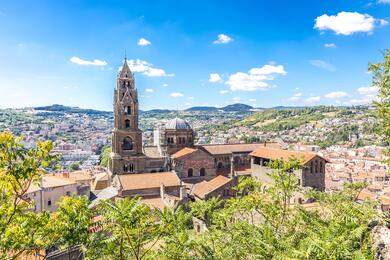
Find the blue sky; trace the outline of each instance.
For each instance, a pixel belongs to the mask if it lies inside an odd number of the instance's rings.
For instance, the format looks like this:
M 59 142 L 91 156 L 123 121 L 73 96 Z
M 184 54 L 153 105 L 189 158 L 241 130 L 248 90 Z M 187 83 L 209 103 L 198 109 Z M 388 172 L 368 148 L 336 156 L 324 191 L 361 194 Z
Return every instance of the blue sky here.
M 374 98 L 376 89 L 371 84 L 371 75 L 367 73 L 368 62 L 381 61 L 381 49 L 390 48 L 390 0 L 363 1 L 359 0 L 244 1 L 168 1 L 80 1 L 76 0 L 50 1 L 32 1 L 6 0 L 0 2 L 0 107 L 17 107 L 47 105 L 54 103 L 106 110 L 112 110 L 112 98 L 117 72 L 123 61 L 125 51 L 135 73 L 141 109 L 163 108 L 180 109 L 197 105 L 222 106 L 239 102 L 261 107 L 269 107 L 281 105 L 343 105 L 368 103 Z

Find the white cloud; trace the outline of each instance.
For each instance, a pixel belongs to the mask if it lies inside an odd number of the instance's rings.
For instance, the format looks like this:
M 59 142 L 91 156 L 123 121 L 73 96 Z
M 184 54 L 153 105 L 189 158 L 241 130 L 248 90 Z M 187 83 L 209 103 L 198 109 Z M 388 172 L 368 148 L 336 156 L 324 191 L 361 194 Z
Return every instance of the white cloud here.
M 241 97 L 234 97 L 231 99 L 235 102 L 237 102 L 241 101 Z
M 378 91 L 378 88 L 374 86 L 369 86 L 367 87 L 361 87 L 357 89 L 358 93 L 362 95 L 376 95 Z
M 296 93 L 291 97 L 287 99 L 295 101 L 297 100 L 300 100 L 302 95 L 302 93 L 300 92 L 298 93 Z
M 228 90 L 222 90 L 218 93 L 223 94 L 225 94 L 229 92 Z
M 249 91 L 264 90 L 272 87 L 265 81 L 274 80 L 276 75 L 283 75 L 287 74 L 282 65 L 275 66 L 271 65 L 264 65 L 263 67 L 250 69 L 248 73 L 240 72 L 235 73 L 229 76 L 229 79 L 224 83 L 229 85 L 231 90 L 234 91 L 242 90 L 243 91 Z
M 340 12 L 336 15 L 330 15 L 324 14 L 316 18 L 314 28 L 322 31 L 325 30 L 330 30 L 334 31 L 337 35 L 350 35 L 357 32 L 364 32 L 368 33 L 373 31 L 376 25 L 378 24 L 382 26 L 387 24 L 387 20 L 377 19 L 367 14 L 361 14 L 357 12 Z
M 168 85 L 169 84 L 165 83 L 161 85 L 164 87 L 167 87 Z
M 226 44 L 232 41 L 232 38 L 227 35 L 223 34 L 219 34 L 218 37 L 218 39 L 212 42 L 215 44 Z
M 184 95 L 182 93 L 178 92 L 174 92 L 170 94 L 170 96 L 175 98 L 179 97 L 183 97 Z
M 133 72 L 138 72 L 149 77 L 171 77 L 175 75 L 173 74 L 168 74 L 162 69 L 153 67 L 153 65 L 149 62 L 138 59 L 131 59 L 127 61 L 130 68 Z
M 256 99 L 249 99 L 250 102 L 256 102 Z
M 286 73 L 283 66 L 281 65 L 276 66 L 267 64 L 260 68 L 252 68 L 249 72 L 250 74 L 257 75 L 263 75 L 278 74 L 285 75 Z
M 145 91 L 150 93 L 154 92 L 154 90 L 149 88 L 148 88 L 146 89 L 145 90 Z
M 95 59 L 91 61 L 85 60 L 75 56 L 69 59 L 73 63 L 80 65 L 84 65 L 99 66 L 106 66 L 107 64 L 107 62 L 102 60 Z
M 140 38 L 137 43 L 138 45 L 142 46 L 146 46 L 151 44 L 151 42 L 144 38 Z
M 365 97 L 361 98 L 353 99 L 343 102 L 344 105 L 366 105 L 371 103 L 374 99 L 373 97 Z
M 314 66 L 316 67 L 330 71 L 335 71 L 336 69 L 333 65 L 325 61 L 321 60 L 309 60 L 309 63 Z
M 323 96 L 326 98 L 333 99 L 345 97 L 348 95 L 346 92 L 340 91 L 333 91 L 335 92 L 331 92 Z
M 188 97 L 189 100 L 195 100 L 195 97 Z
M 213 83 L 222 81 L 222 79 L 218 73 L 210 73 L 209 80 L 209 82 L 213 82 Z
M 314 97 L 310 97 L 306 99 L 305 98 L 305 102 L 310 103 L 314 103 L 319 102 L 321 98 L 319 97 L 321 96 L 312 96 Z
M 324 46 L 326 48 L 336 48 L 336 45 L 333 43 L 325 43 Z
M 379 0 L 378 3 L 386 4 L 390 4 L 390 0 Z

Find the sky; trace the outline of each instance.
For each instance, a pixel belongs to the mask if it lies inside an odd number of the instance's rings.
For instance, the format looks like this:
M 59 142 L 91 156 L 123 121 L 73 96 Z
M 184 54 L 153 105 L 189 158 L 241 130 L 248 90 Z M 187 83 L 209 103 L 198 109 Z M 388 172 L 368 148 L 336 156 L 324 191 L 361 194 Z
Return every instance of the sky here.
M 156 108 L 183 109 L 193 106 L 224 106 L 234 103 L 243 103 L 258 107 L 369 104 L 375 97 L 377 88 L 371 85 L 372 76 L 367 70 L 369 62 L 380 62 L 383 56 L 383 50 L 390 47 L 390 0 L 307 0 L 293 1 L 283 0 L 223 1 L 201 0 L 165 1 L 71 0 L 46 1 L 1 0 L 0 5 L 0 108 L 12 108 L 59 104 L 111 111 L 118 70 L 123 63 L 125 55 L 135 75 L 139 97 L 140 109 L 147 110 Z

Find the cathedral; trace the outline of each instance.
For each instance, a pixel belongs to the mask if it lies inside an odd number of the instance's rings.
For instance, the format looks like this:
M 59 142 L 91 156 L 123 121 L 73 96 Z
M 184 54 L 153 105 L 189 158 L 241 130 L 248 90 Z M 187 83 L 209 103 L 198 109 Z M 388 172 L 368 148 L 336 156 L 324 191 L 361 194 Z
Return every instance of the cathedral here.
M 324 171 L 317 169 L 324 169 L 324 167 L 316 167 L 316 165 L 325 165 L 326 160 L 318 156 L 311 154 L 294 153 L 282 150 L 280 145 L 275 143 L 230 144 L 214 145 L 194 145 L 194 131 L 188 122 L 177 117 L 168 121 L 164 126 L 154 129 L 154 146 L 143 146 L 142 132 L 139 128 L 139 110 L 138 95 L 135 83 L 135 78 L 125 58 L 123 65 L 118 74 L 113 102 L 114 114 L 114 127 L 112 131 L 112 151 L 109 158 L 108 171 L 112 184 L 118 191 L 119 197 L 134 196 L 140 196 L 144 202 L 154 207 L 162 208 L 166 206 L 172 207 L 189 199 L 207 199 L 213 197 L 228 198 L 235 195 L 234 187 L 237 183 L 237 176 L 251 176 L 268 182 L 266 161 L 294 156 L 307 158 L 305 168 L 297 174 L 302 187 L 311 187 L 322 190 L 324 186 Z
M 112 151 L 110 155 L 109 166 L 110 175 L 118 175 L 136 173 L 145 173 L 164 172 L 170 170 L 170 163 L 169 156 L 185 147 L 192 147 L 194 140 L 194 133 L 189 123 L 184 120 L 179 118 L 175 118 L 171 120 L 163 127 L 155 130 L 155 146 L 149 146 L 143 147 L 142 136 L 142 132 L 139 128 L 138 123 L 139 110 L 138 95 L 135 83 L 134 75 L 130 69 L 126 59 L 117 77 L 116 87 L 114 91 L 114 99 L 113 103 L 114 113 L 114 127 L 112 133 Z

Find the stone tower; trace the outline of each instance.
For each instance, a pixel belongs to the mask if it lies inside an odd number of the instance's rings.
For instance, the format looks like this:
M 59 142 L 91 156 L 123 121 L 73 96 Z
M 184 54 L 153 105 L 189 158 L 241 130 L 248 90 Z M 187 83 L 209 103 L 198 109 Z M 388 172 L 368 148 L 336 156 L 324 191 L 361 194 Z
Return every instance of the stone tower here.
M 114 113 L 114 127 L 112 133 L 112 151 L 110 155 L 109 168 L 110 173 L 114 175 L 118 174 L 139 173 L 144 171 L 145 167 L 145 156 L 142 151 L 142 132 L 138 127 L 138 98 L 137 91 L 135 87 L 135 81 L 134 76 L 129 67 L 126 58 L 121 70 L 118 74 L 116 88 L 114 92 L 114 99 L 113 103 Z

